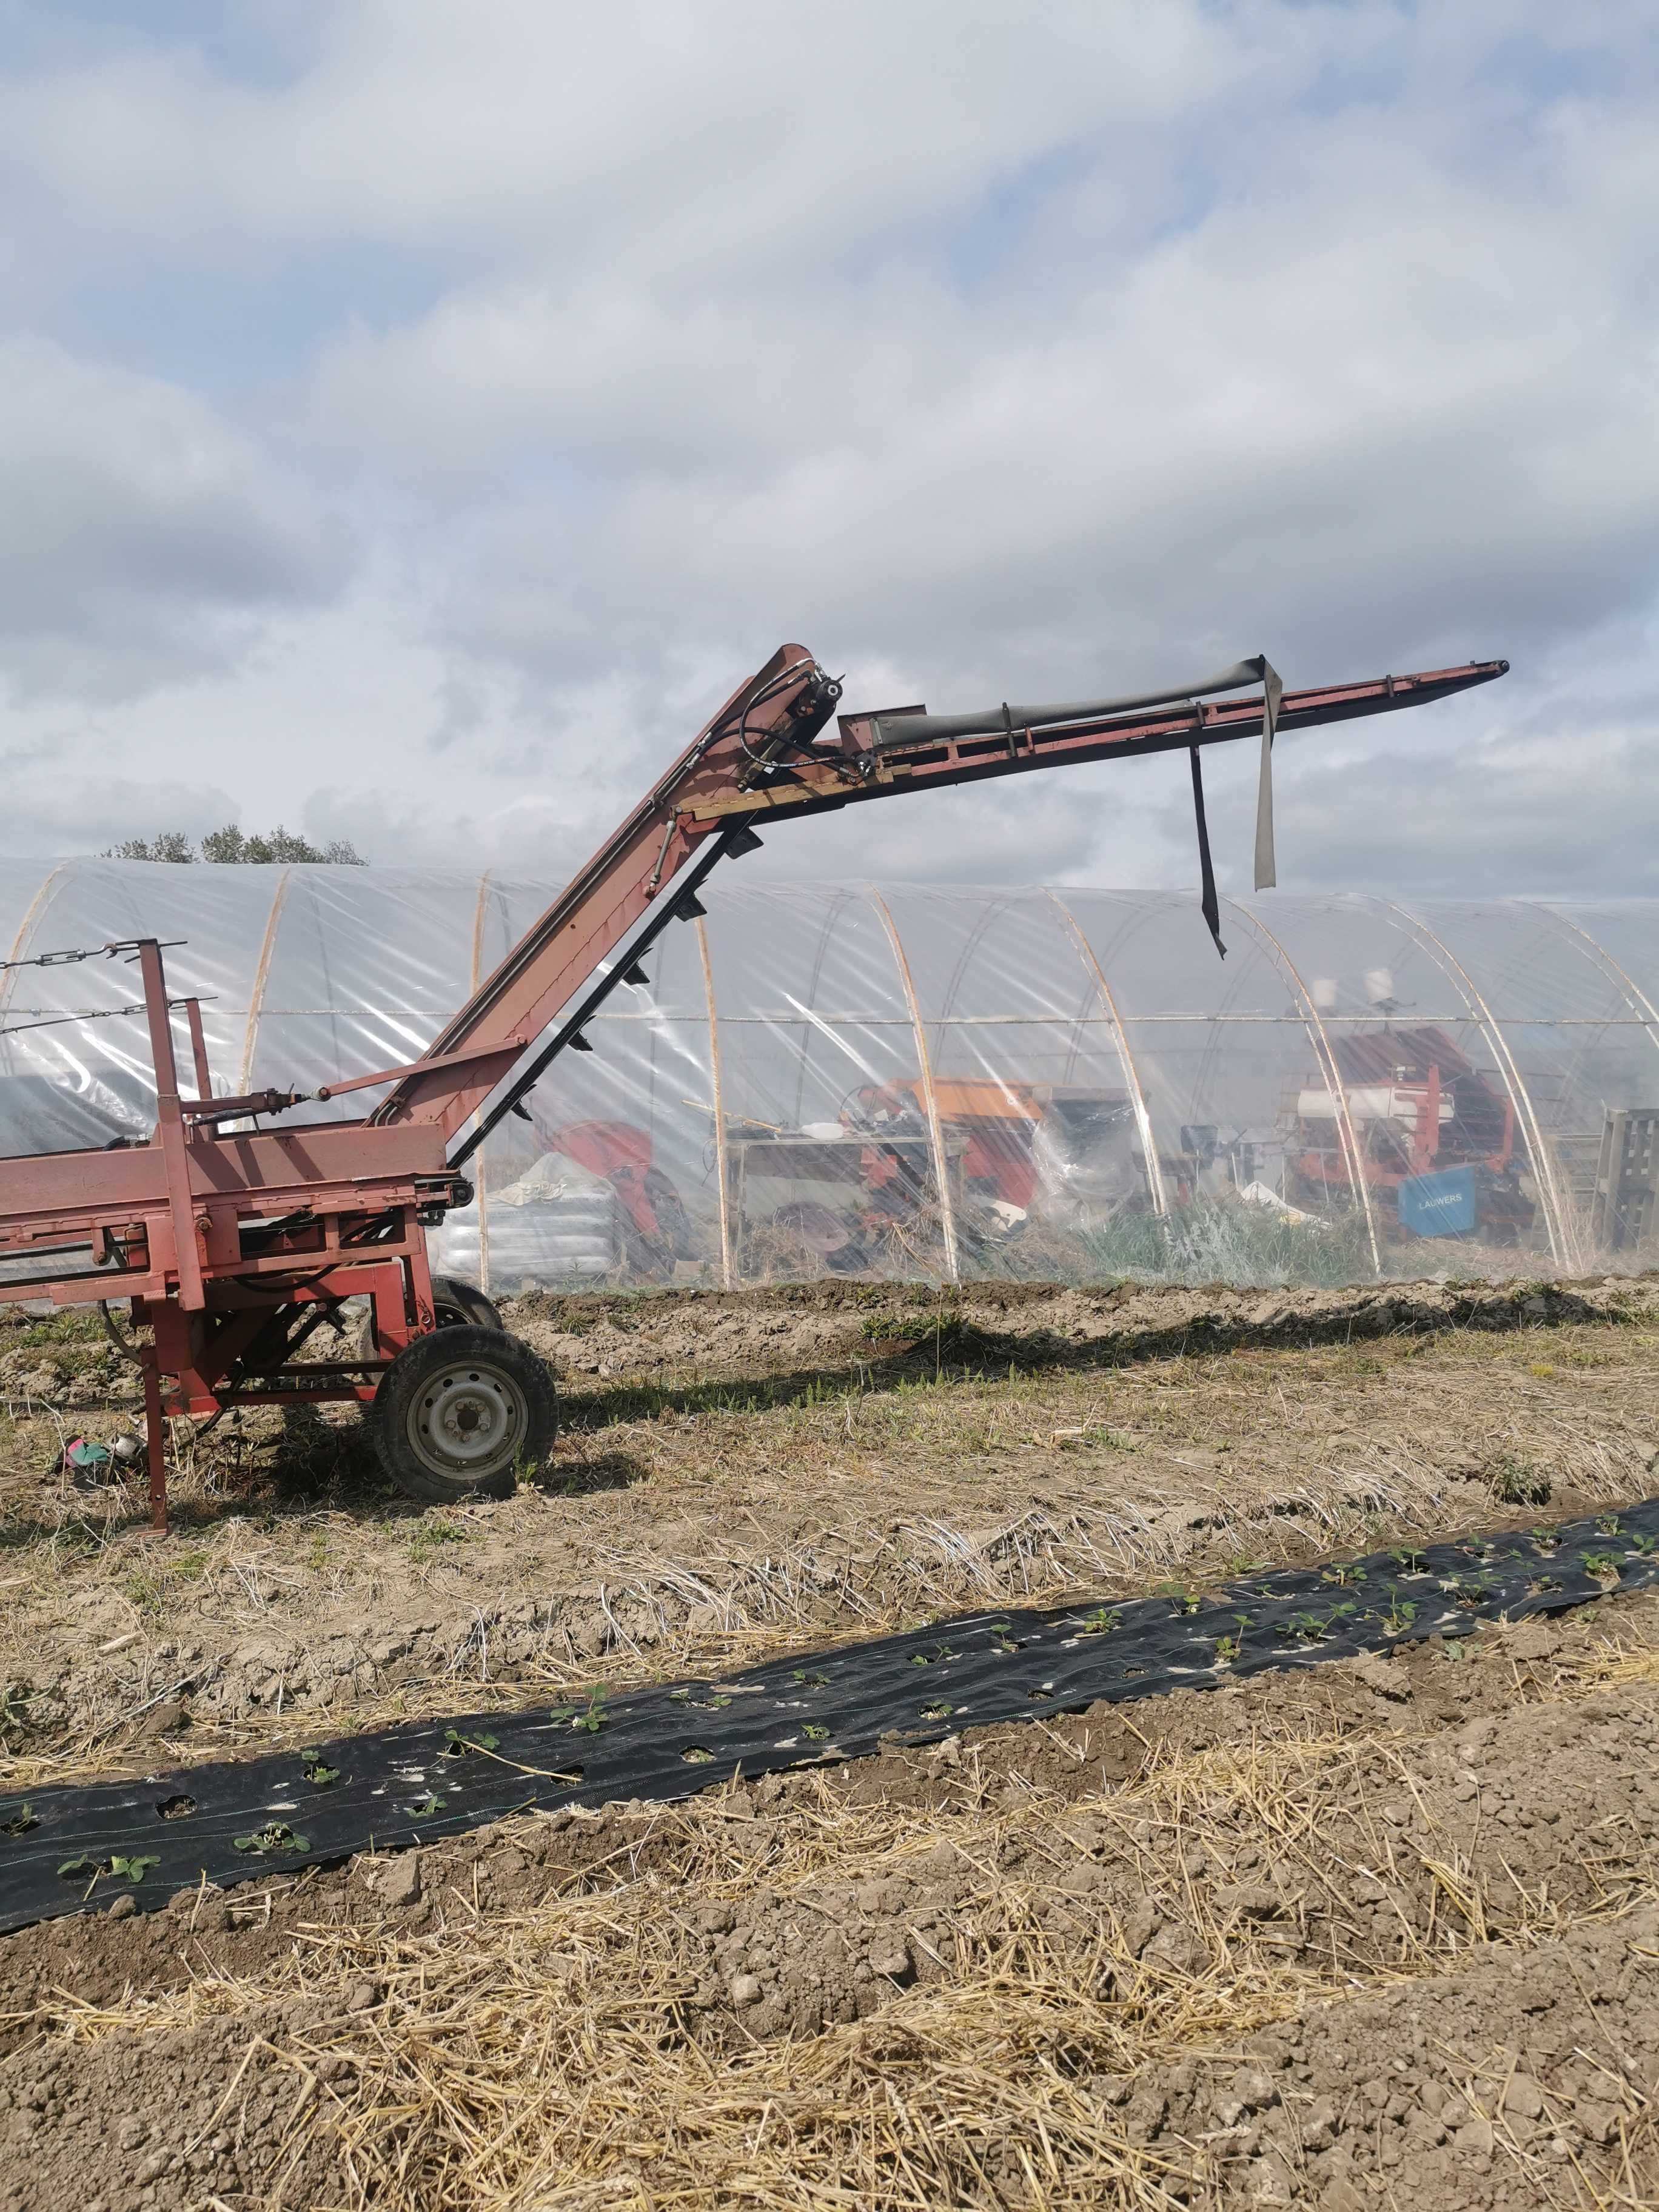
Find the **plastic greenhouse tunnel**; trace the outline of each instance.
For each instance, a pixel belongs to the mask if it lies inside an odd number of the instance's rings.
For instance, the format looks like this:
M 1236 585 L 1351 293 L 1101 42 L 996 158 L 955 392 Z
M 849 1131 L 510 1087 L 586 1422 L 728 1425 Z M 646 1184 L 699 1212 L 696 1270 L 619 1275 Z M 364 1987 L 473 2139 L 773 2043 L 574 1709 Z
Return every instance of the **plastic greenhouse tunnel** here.
M 716 884 L 703 915 L 662 939 L 645 986 L 618 992 L 586 1029 L 591 1051 L 565 1053 L 472 1161 L 476 1200 L 434 1231 L 434 1261 L 492 1290 L 908 1277 L 1328 1283 L 1445 1273 L 1526 1276 L 1652 1264 L 1659 1076 L 1659 902 L 1419 902 L 1296 894 L 1224 902 L 1232 956 L 1221 968 L 1190 893 Z M 199 996 L 216 1083 L 226 1094 L 319 1086 L 414 1056 L 553 895 L 551 881 L 416 871 L 0 861 L 0 945 L 9 960 L 144 933 L 166 939 L 173 991 Z M 0 1152 L 75 1149 L 147 1131 L 154 1114 L 149 1050 L 125 969 L 88 963 L 0 974 Z M 363 1111 L 356 1095 L 302 1109 L 308 1117 Z

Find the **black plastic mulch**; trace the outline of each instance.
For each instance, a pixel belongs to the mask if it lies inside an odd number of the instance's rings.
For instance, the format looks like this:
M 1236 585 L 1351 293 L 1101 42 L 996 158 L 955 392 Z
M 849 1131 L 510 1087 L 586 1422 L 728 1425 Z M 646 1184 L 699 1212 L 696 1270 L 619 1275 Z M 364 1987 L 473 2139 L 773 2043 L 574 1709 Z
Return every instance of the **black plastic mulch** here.
M 921 1631 L 762 1666 L 718 1682 L 695 1681 L 518 1711 L 473 1713 L 319 1741 L 313 1749 L 93 1786 L 66 1785 L 0 1799 L 0 1930 L 106 1904 L 123 1893 L 149 1910 L 204 1879 L 221 1885 L 459 1832 L 519 1810 L 688 1796 L 714 1781 L 868 1754 L 888 1739 L 923 1745 L 960 1729 L 1127 1700 L 1472 1631 L 1479 1623 L 1559 1612 L 1659 1581 L 1659 1500 L 1559 1526 L 1374 1553 L 1353 1562 L 1264 1572 L 1197 1596 L 1168 1585 L 1160 1595 L 1061 1609 L 975 1612 Z

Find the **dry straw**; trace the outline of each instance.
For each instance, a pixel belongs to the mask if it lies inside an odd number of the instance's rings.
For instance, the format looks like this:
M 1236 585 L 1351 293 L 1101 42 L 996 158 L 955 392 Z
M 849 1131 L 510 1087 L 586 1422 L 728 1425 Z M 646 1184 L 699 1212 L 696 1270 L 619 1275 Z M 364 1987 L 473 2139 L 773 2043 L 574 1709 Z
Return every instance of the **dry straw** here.
M 288 2147 L 289 2168 L 325 2136 L 338 2182 L 327 2212 L 665 2212 L 665 2208 L 933 2212 L 939 2205 L 1157 2211 L 1226 2195 L 1226 2145 L 1136 2141 L 1102 2077 L 1157 2081 L 1182 2059 L 1236 2063 L 1253 2033 L 1326 2000 L 1376 1996 L 1465 1966 L 1497 1939 L 1522 1949 L 1659 1900 L 1651 1869 L 1613 1878 L 1586 1853 L 1581 1899 L 1571 1909 L 1494 1863 L 1437 1848 L 1397 1864 L 1403 1911 L 1384 1931 L 1352 1911 L 1350 1882 L 1384 1850 L 1377 1801 L 1425 1786 L 1422 1740 L 1335 1732 L 1301 1707 L 1241 1742 L 1152 1753 L 1132 1785 L 1066 1799 L 968 1761 L 953 1805 L 936 1812 L 849 1803 L 827 1778 L 799 1784 L 787 1812 L 761 1820 L 741 1794 L 609 1816 L 622 1839 L 611 1861 L 528 1911 L 492 1911 L 478 1902 L 476 1875 L 446 1890 L 439 1932 L 401 1935 L 374 1923 L 303 1929 L 291 1957 L 258 1978 L 204 1978 L 158 2003 L 58 2007 L 58 2030 L 80 2041 L 220 2022 L 273 2037 L 301 2093 Z M 827 1886 L 911 1873 L 943 1843 L 975 1872 L 948 1919 L 929 1939 L 941 1971 L 870 2018 L 757 2042 L 708 2002 L 690 1911 L 766 1895 L 806 1920 Z M 1181 1870 L 1222 1837 L 1269 1857 L 1282 1884 L 1318 1892 L 1329 1942 L 1285 1959 L 1283 1930 L 1248 1925 Z M 1632 2091 L 1611 2161 L 1562 2173 L 1516 2145 L 1499 2146 L 1526 2202 L 1634 2207 L 1654 2156 L 1651 2110 Z M 1108 1905 L 1069 1918 L 1054 1908 L 1085 1852 L 1134 1881 L 1182 1891 L 1187 1962 L 1137 1957 L 1120 1914 Z M 1659 1607 L 1647 1606 L 1626 1645 L 1603 1638 L 1561 1664 L 1550 1701 L 1659 1683 Z M 283 2033 L 282 2007 L 309 1996 L 325 2016 Z M 375 2002 L 348 2014 L 344 1993 L 368 1981 Z

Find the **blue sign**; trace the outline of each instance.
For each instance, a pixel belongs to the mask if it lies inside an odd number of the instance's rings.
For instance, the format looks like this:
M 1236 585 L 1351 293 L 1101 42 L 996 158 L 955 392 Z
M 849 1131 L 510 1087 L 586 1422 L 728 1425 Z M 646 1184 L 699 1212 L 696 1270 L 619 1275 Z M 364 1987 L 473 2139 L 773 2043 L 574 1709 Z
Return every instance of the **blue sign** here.
M 1406 1179 L 1399 1188 L 1398 1211 L 1401 1226 L 1413 1234 L 1427 1238 L 1471 1233 L 1477 1226 L 1478 1207 L 1475 1170 L 1470 1166 Z

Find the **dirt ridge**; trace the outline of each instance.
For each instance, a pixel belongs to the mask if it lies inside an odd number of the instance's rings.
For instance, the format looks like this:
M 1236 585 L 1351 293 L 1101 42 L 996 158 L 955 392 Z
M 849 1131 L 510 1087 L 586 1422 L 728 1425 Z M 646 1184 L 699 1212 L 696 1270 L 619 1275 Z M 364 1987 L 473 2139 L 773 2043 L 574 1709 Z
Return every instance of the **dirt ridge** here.
M 1651 2109 L 1659 2082 L 1655 1818 L 1659 1810 L 1659 1599 L 1606 1606 L 1600 1620 L 1483 1632 L 1469 1658 L 1430 1649 L 1205 1698 L 1182 1692 L 1126 1715 L 1105 1707 L 1044 1731 L 1004 1728 L 824 1775 L 738 1786 L 703 1805 L 508 1820 L 490 1833 L 272 1887 L 264 1899 L 199 1894 L 159 1920 L 58 1923 L 0 1943 L 10 2054 L 0 2064 L 0 2141 L 30 2168 L 9 2203 L 34 2212 L 375 2202 L 410 2142 L 362 2128 L 367 2111 L 409 2109 L 434 1990 L 512 2011 L 557 1993 L 599 2043 L 569 2082 L 534 2081 L 570 2158 L 578 2106 L 607 2153 L 608 2194 L 562 2200 L 650 2207 L 659 2187 L 708 2204 L 752 2201 L 700 2163 L 732 2100 L 778 2100 L 805 2205 L 837 2100 L 809 2080 L 891 2078 L 907 2100 L 961 2097 L 943 2048 L 995 1991 L 1020 2027 L 1004 2062 L 1070 2160 L 1045 2203 L 1370 2205 L 1378 2187 L 1449 2212 L 1615 2198 L 1622 2174 L 1654 2174 Z M 654 2158 L 623 2154 L 599 2082 L 629 2046 L 635 2017 L 709 2069 L 700 2105 L 659 2115 Z M 1018 2203 L 1022 2172 L 1006 2118 L 935 2144 L 936 2202 Z M 490 2095 L 476 2068 L 515 2067 L 511 2037 L 493 2059 L 474 2051 L 447 2094 Z M 878 2160 L 869 2203 L 918 2203 Z

